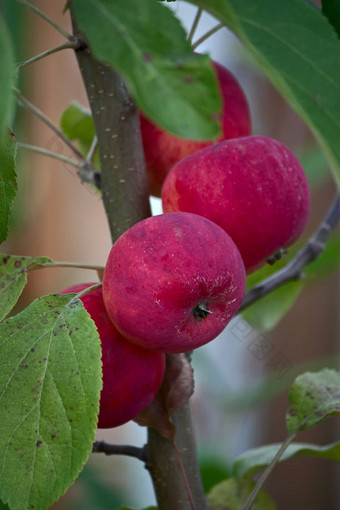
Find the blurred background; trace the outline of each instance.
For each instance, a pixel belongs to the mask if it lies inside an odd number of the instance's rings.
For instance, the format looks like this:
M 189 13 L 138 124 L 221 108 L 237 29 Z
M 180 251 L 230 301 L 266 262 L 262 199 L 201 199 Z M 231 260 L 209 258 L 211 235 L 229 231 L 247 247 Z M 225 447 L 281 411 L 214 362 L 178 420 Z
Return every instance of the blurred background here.
M 339 295 L 340 236 L 338 228 L 324 257 L 308 270 L 308 279 L 298 291 L 270 298 L 278 303 L 274 313 L 267 302 L 245 317 L 236 317 L 218 339 L 196 351 L 193 357 L 196 387 L 192 405 L 203 478 L 207 488 L 228 476 L 232 460 L 246 449 L 268 443 L 283 441 L 286 437 L 285 419 L 289 386 L 297 375 L 305 371 L 335 365 L 340 346 Z M 111 246 L 108 226 L 100 196 L 90 186 L 81 184 L 74 168 L 44 156 L 33 154 L 22 149 L 17 157 L 18 192 L 11 220 L 10 235 L 0 248 L 3 253 L 34 256 L 45 255 L 55 260 L 104 265 Z M 199 52 L 209 52 L 213 59 L 228 67 L 241 83 L 250 104 L 254 133 L 273 137 L 284 143 L 298 156 L 308 175 L 312 190 L 312 212 L 305 238 L 315 229 L 325 214 L 335 194 L 335 188 L 326 161 L 308 129 L 251 61 L 236 38 L 223 28 L 198 48 Z M 67 510 L 114 510 L 123 505 L 141 508 L 155 503 L 153 490 L 146 470 L 137 460 L 93 454 L 77 482 L 53 508 Z M 340 508 L 340 472 L 338 464 L 320 459 L 294 458 L 277 466 L 265 487 L 276 502 L 278 509 L 315 510 Z M 74 100 L 88 108 L 88 102 L 72 50 L 66 50 L 23 68 L 19 77 L 19 86 L 25 96 L 58 125 L 64 109 Z M 17 62 L 21 62 L 64 41 L 61 35 L 42 19 L 12 0 L 1 0 L 0 6 L 10 28 L 15 46 Z M 17 312 L 39 296 L 57 291 L 76 283 L 97 281 L 95 272 L 76 269 L 44 269 L 30 274 L 28 284 L 17 307 Z M 70 151 L 45 125 L 28 113 L 17 109 L 14 129 L 18 141 L 39 146 L 71 157 Z M 99 430 L 96 437 L 115 443 L 128 443 L 142 446 L 146 439 L 146 430 L 132 423 L 107 431 Z M 340 418 L 334 418 L 297 437 L 299 441 L 328 444 L 339 439 Z M 64 2 L 37 1 L 32 2 L 67 30 L 71 31 L 69 13 L 63 13 Z M 178 0 L 171 7 L 189 32 L 197 9 Z M 212 17 L 203 14 L 194 41 L 217 23 Z M 160 200 L 151 199 L 154 215 L 161 212 Z

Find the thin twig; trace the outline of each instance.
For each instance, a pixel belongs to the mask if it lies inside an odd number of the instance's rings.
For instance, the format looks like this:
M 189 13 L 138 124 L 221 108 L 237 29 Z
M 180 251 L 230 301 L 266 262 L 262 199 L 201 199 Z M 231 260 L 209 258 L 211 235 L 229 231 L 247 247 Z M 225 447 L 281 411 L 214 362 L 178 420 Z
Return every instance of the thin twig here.
M 82 163 L 62 155 L 37 146 L 32 145 L 19 142 L 17 142 L 17 146 L 26 150 L 47 156 L 48 156 L 66 163 L 71 165 L 79 169 L 82 167 Z
M 53 260 L 53 264 L 50 265 L 54 267 L 73 268 L 84 269 L 89 270 L 102 271 L 106 268 L 103 266 L 99 266 L 95 265 L 78 263 L 64 262 L 54 262 Z
M 102 287 L 102 282 L 100 282 L 90 286 L 76 294 L 76 298 L 80 299 L 85 295 L 89 293 Z
M 47 118 L 43 112 L 42 112 L 34 105 L 24 97 L 20 90 L 13 88 L 14 92 L 17 97 L 19 104 L 28 110 L 50 127 L 51 130 L 55 132 L 55 133 L 72 151 L 81 161 L 85 159 L 81 153 L 70 141 L 51 120 Z
M 265 470 L 263 471 L 254 488 L 247 500 L 245 504 L 242 508 L 242 510 L 251 510 L 251 508 L 257 495 L 262 488 L 265 482 L 275 466 L 277 462 L 278 462 L 285 451 L 297 435 L 294 433 L 290 434 L 282 444 L 272 460 L 267 466 Z
M 75 50 L 80 47 L 80 42 L 76 40 L 72 40 L 72 41 L 67 42 L 55 47 L 45 51 L 25 61 L 18 64 L 17 67 L 17 72 L 21 70 L 24 66 L 25 67 L 30 64 L 38 61 L 48 56 L 63 50 L 68 49 L 73 49 Z
M 191 28 L 190 32 L 188 36 L 188 40 L 190 44 L 192 44 L 192 40 L 196 30 L 202 14 L 203 10 L 202 8 L 198 8 L 196 15 L 194 19 L 193 24 Z
M 93 165 L 92 162 L 87 160 L 83 155 L 62 132 L 50 119 L 45 116 L 46 115 L 24 97 L 20 90 L 13 88 L 14 92 L 18 99 L 19 104 L 28 110 L 50 127 L 50 128 L 72 151 L 80 161 L 78 165 L 72 160 L 63 156 L 57 157 L 55 155 L 56 153 L 39 148 L 33 149 L 32 146 L 21 144 L 22 147 L 28 149 L 33 150 L 42 154 L 51 156 L 76 166 L 79 170 L 79 176 L 82 182 L 87 182 L 95 185 L 99 190 L 101 187 L 101 175 Z
M 91 145 L 91 146 L 88 153 L 86 158 L 89 162 L 93 163 L 94 154 L 98 144 L 98 139 L 96 135 L 93 138 Z
M 33 263 L 33 264 L 28 266 L 27 268 L 27 272 L 31 272 L 39 269 L 55 267 L 66 268 L 74 268 L 90 270 L 101 271 L 105 270 L 104 266 L 100 266 L 80 263 L 72 262 L 63 262 L 49 261 L 51 262 L 46 262 L 41 264 L 37 264 Z
M 222 28 L 226 27 L 224 23 L 220 23 L 218 24 L 207 32 L 202 36 L 193 44 L 192 43 L 192 48 L 193 52 L 197 47 L 214 34 Z
M 34 145 L 17 142 L 17 146 L 26 150 L 50 157 L 63 162 L 67 164 L 71 165 L 78 169 L 78 174 L 82 182 L 86 182 L 95 185 L 99 190 L 101 185 L 100 173 L 93 167 L 92 162 L 88 161 L 83 158 L 83 161 L 79 162 L 67 157 L 49 150 Z
M 104 441 L 94 441 L 92 452 L 95 453 L 103 453 L 107 455 L 123 455 L 133 457 L 138 459 L 143 462 L 147 462 L 146 461 L 145 447 L 141 448 L 142 447 L 136 447 L 128 445 L 120 445 L 110 444 Z
M 340 217 L 340 201 L 337 195 L 325 218 L 314 234 L 305 245 L 287 265 L 277 272 L 253 287 L 246 292 L 243 302 L 239 310 L 241 312 L 256 301 L 263 297 L 284 284 L 291 281 L 303 279 L 303 270 L 305 266 L 319 257 L 325 249 L 329 236 L 336 225 Z
M 46 21 L 58 31 L 67 39 L 70 41 L 74 40 L 73 36 L 70 34 L 54 21 L 36 7 L 29 2 L 25 0 L 16 0 L 20 3 L 25 6 L 39 16 Z

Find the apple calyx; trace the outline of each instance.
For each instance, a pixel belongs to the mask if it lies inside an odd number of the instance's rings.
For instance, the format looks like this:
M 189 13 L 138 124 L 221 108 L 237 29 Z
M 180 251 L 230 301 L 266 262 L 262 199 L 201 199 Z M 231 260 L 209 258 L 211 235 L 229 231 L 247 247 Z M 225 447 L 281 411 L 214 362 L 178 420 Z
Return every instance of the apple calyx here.
M 207 304 L 205 303 L 200 303 L 193 309 L 193 313 L 195 317 L 198 321 L 199 323 L 202 319 L 206 319 L 212 312 L 207 308 Z

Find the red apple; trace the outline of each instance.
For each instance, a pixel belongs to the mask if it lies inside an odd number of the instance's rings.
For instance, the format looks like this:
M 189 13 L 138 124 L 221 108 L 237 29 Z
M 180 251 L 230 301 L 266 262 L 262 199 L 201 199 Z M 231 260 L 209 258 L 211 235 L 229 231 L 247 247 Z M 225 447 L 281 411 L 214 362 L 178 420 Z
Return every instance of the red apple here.
M 213 141 L 199 141 L 181 138 L 170 133 L 157 126 L 141 114 L 140 118 L 141 124 L 141 129 L 150 193 L 155 196 L 160 196 L 161 192 L 161 188 L 168 171 L 180 160 L 186 156 L 195 152 L 205 147 L 212 145 Z M 222 97 L 223 106 L 221 124 L 221 135 L 217 141 L 251 135 L 251 122 L 248 104 L 245 95 L 235 77 L 224 67 L 216 62 L 212 61 L 213 66 L 216 71 Z
M 165 366 L 165 356 L 161 353 L 143 349 L 126 340 L 117 330 L 108 317 L 103 302 L 102 289 L 97 289 L 85 295 L 81 299 L 85 308 L 95 323 L 101 340 L 102 354 L 103 386 L 100 398 L 100 409 L 98 419 L 98 428 L 112 428 L 123 424 L 129 421 L 139 414 L 152 400 L 159 388 L 164 374 Z M 61 293 L 77 293 L 92 285 L 89 283 L 76 285 L 66 289 Z
M 163 212 L 184 211 L 199 214 L 213 221 L 225 230 L 232 238 L 240 250 L 246 268 L 249 273 L 257 268 L 261 263 L 279 249 L 291 245 L 300 235 L 308 222 L 310 207 L 310 192 L 306 176 L 302 167 L 297 159 L 285 145 L 271 138 L 260 136 L 252 136 L 243 138 L 225 141 L 190 155 L 175 165 L 166 178 L 162 191 Z
M 113 246 L 109 255 L 103 276 L 103 295 L 108 314 L 118 330 L 131 341 L 143 347 L 169 353 L 184 352 L 198 347 L 215 338 L 225 327 L 239 308 L 245 291 L 245 269 L 239 252 L 231 238 L 218 226 L 210 221 L 197 215 L 185 213 L 174 213 L 150 217 L 138 223 L 123 233 Z

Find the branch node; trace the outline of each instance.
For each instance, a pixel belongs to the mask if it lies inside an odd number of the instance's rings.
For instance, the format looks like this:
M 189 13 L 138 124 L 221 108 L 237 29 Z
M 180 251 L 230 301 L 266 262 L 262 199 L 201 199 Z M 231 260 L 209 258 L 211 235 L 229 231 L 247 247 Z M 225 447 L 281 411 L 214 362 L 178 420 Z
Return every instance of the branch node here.
M 73 39 L 76 41 L 77 45 L 74 49 L 75 53 L 76 52 L 82 51 L 88 48 L 88 45 L 84 38 L 80 37 L 77 37 L 73 36 Z

